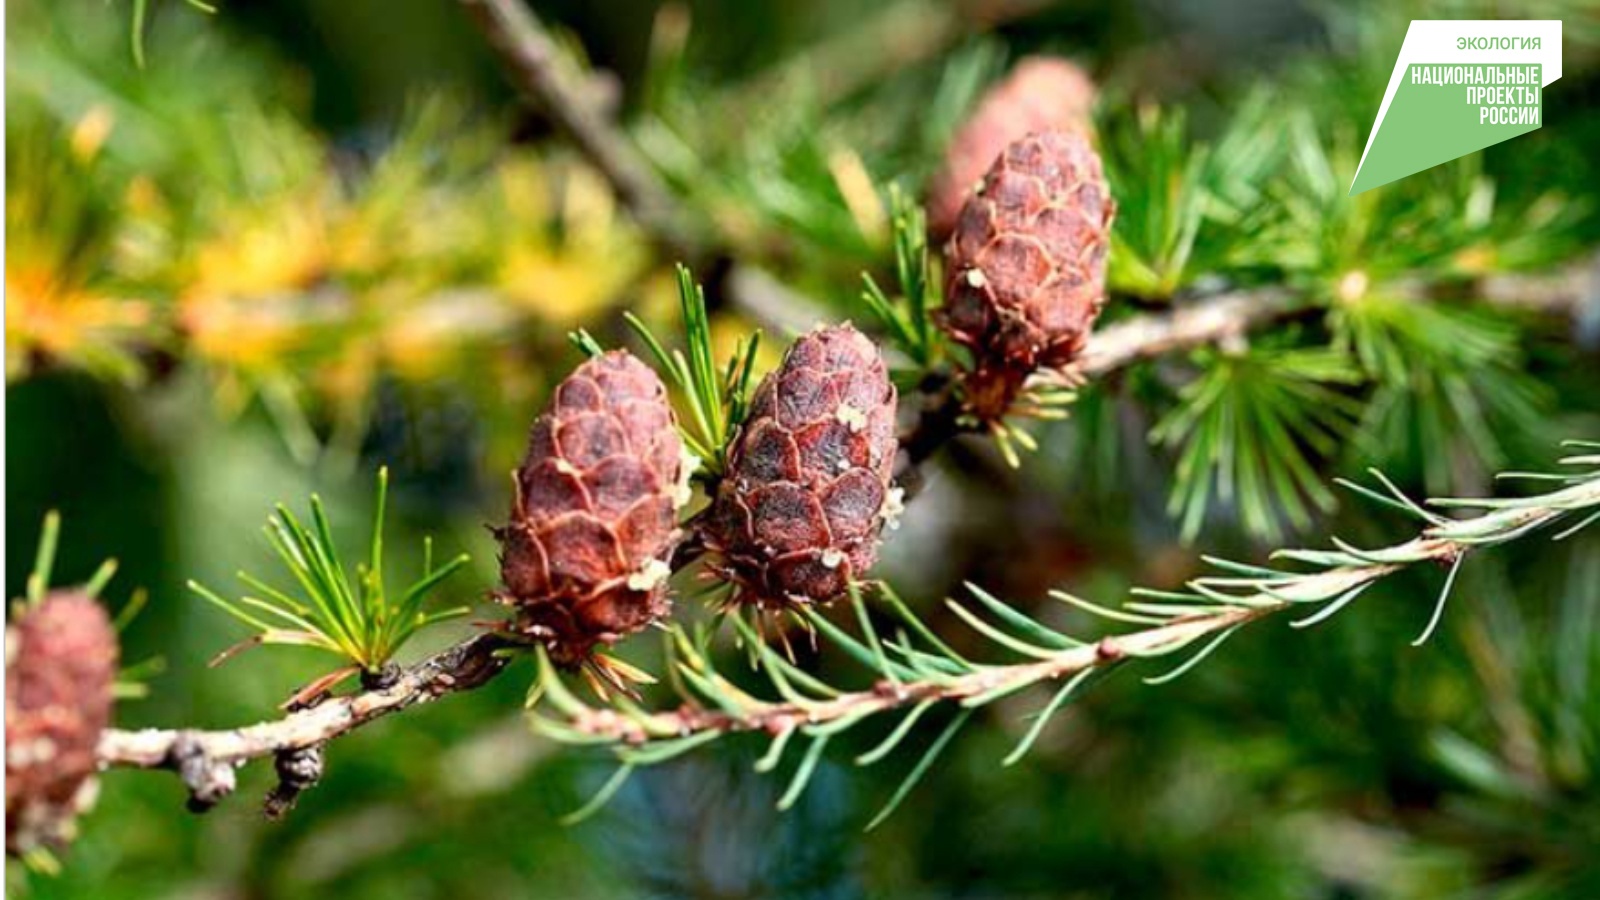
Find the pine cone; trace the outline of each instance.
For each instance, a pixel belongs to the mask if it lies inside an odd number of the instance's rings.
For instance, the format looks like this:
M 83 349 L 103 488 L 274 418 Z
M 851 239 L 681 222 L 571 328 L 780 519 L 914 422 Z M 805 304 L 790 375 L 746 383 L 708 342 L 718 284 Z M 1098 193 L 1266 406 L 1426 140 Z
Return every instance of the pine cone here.
M 985 93 L 971 116 L 957 129 L 947 152 L 945 162 L 930 184 L 928 204 L 929 231 L 935 243 L 945 240 L 957 224 L 961 208 L 990 167 L 1009 144 L 1032 133 L 1049 130 L 1076 131 L 1088 134 L 1092 128 L 1090 116 L 1096 96 L 1096 87 L 1085 72 L 1074 63 L 1057 57 L 1033 56 L 1022 59 L 1005 80 Z
M 101 604 L 83 593 L 55 592 L 17 618 L 6 631 L 6 851 L 15 855 L 38 847 L 62 844 L 71 839 L 75 816 L 92 802 L 98 740 L 110 721 L 119 651 L 116 634 Z
M 830 600 L 844 592 L 850 581 L 862 577 L 875 562 L 879 531 L 898 511 L 898 492 L 890 486 L 897 445 L 895 433 L 897 394 L 878 351 L 871 341 L 848 324 L 814 331 L 794 342 L 780 367 L 759 386 L 747 420 L 730 449 L 727 472 L 718 489 L 706 530 L 707 548 L 719 556 L 718 571 L 739 588 L 734 601 L 767 609 Z
M 968 376 L 969 404 L 982 419 L 1001 417 L 1028 375 L 1040 367 L 1056 367 L 1071 361 L 1082 348 L 1105 299 L 1106 258 L 1114 209 L 1097 155 L 1083 135 L 1069 132 L 1042 132 L 1014 142 L 993 164 L 979 192 L 968 200 L 946 249 L 946 290 L 940 323 L 954 340 L 972 349 L 977 369 Z
M 510 523 L 496 533 L 502 543 L 502 601 L 518 607 L 517 630 L 544 642 L 554 661 L 572 667 L 591 660 L 596 644 L 608 645 L 637 632 L 668 612 L 667 583 L 669 560 L 679 538 L 676 513 L 687 491 L 684 455 L 665 387 L 653 370 L 625 351 L 612 351 L 583 363 L 557 387 L 551 406 L 533 425 L 527 455 L 516 475 L 517 491 Z

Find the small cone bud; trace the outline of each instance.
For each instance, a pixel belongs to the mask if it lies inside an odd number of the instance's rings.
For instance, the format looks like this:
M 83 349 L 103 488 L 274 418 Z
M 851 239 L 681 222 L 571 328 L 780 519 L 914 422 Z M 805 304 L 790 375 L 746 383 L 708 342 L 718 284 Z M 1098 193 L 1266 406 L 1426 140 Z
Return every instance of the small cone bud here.
M 877 347 L 849 324 L 814 331 L 794 342 L 780 367 L 759 386 L 747 420 L 729 451 L 728 470 L 717 491 L 706 532 L 707 547 L 719 556 L 718 570 L 737 586 L 736 602 L 770 609 L 831 600 L 844 592 L 851 581 L 863 577 L 875 561 L 881 528 L 896 508 L 891 478 L 896 451 L 895 422 L 897 395 Z
M 16 854 L 66 843 L 73 835 L 75 817 L 92 801 L 97 743 L 110 721 L 119 651 L 116 635 L 102 606 L 86 594 L 62 591 L 47 595 L 38 605 L 24 611 L 6 630 L 6 789 L 7 853 Z
M 556 663 L 573 666 L 590 661 L 596 644 L 609 645 L 639 631 L 668 612 L 667 579 L 671 554 L 678 540 L 677 513 L 684 492 L 685 458 L 664 384 L 653 370 L 625 351 L 612 351 L 583 363 L 557 387 L 549 408 L 534 424 L 526 457 L 516 476 L 518 493 L 509 524 L 496 532 L 502 544 L 502 601 L 517 607 L 516 629 L 543 642 Z
M 983 419 L 1001 416 L 1029 374 L 1039 367 L 1057 367 L 1071 361 L 1083 346 L 1105 299 L 1106 259 L 1114 208 L 1097 154 L 1080 133 L 1043 131 L 1014 142 L 993 164 L 979 192 L 968 200 L 946 248 L 945 304 L 939 321 L 950 337 L 972 350 L 976 370 L 968 378 L 969 404 Z
M 1032 133 L 1049 130 L 1091 132 L 1090 116 L 1097 92 L 1094 83 L 1080 67 L 1066 59 L 1033 55 L 1020 61 L 1008 77 L 984 95 L 971 116 L 958 128 L 951 141 L 943 166 L 930 183 L 927 209 L 930 235 L 936 243 L 945 240 L 955 227 L 962 207 L 993 163 L 1009 144 Z

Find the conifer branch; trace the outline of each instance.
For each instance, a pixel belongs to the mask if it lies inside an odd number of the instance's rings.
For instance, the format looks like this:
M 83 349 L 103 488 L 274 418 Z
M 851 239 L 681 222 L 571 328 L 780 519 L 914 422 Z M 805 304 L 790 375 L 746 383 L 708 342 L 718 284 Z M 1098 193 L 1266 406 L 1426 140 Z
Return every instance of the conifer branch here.
M 1338 612 L 1369 586 L 1406 568 L 1432 561 L 1452 569 L 1429 630 L 1437 623 L 1455 571 L 1469 552 L 1509 542 L 1573 518 L 1558 540 L 1600 519 L 1600 444 L 1573 443 L 1584 451 L 1563 461 L 1591 469 L 1579 475 L 1548 476 L 1569 482 L 1557 490 L 1523 499 L 1441 499 L 1425 506 L 1406 497 L 1375 472 L 1388 494 L 1353 485 L 1348 487 L 1426 523 L 1416 538 L 1379 550 L 1360 550 L 1336 539 L 1333 551 L 1284 550 L 1275 556 L 1310 568 L 1296 571 L 1212 561 L 1228 574 L 1196 579 L 1185 593 L 1142 592 L 1150 600 L 1109 610 L 1063 594 L 1057 597 L 1107 619 L 1140 624 L 1142 629 L 1086 642 L 1054 630 L 975 588 L 975 599 L 1007 629 L 992 626 L 957 604 L 958 614 L 998 643 L 1029 658 L 1010 664 L 976 664 L 957 655 L 890 593 L 884 599 L 928 647 L 918 650 L 906 636 L 880 640 L 863 612 L 861 637 L 853 637 L 818 614 L 808 617 L 812 625 L 874 671 L 879 680 L 864 690 L 840 691 L 818 682 L 755 640 L 751 643 L 782 700 L 762 701 L 732 686 L 680 632 L 677 672 L 699 693 L 677 709 L 648 713 L 627 702 L 596 709 L 574 698 L 546 665 L 539 688 L 562 717 L 540 716 L 544 732 L 568 743 L 613 745 L 626 764 L 664 760 L 728 732 L 763 731 L 783 740 L 799 728 L 814 737 L 827 727 L 843 730 L 873 715 L 947 701 L 973 708 L 1039 683 L 1065 681 L 1063 695 L 1081 686 L 1078 676 L 1106 671 L 1126 661 L 1176 654 L 1203 641 L 1203 649 L 1157 682 L 1183 673 L 1240 626 L 1293 608 L 1309 613 L 1293 625 L 1310 626 Z M 278 720 L 217 731 L 186 729 L 106 730 L 97 751 L 102 766 L 172 770 L 191 792 L 191 808 L 204 809 L 232 790 L 234 769 L 254 759 L 275 757 L 283 781 L 291 781 L 304 754 L 389 714 L 486 684 L 504 670 L 510 645 L 501 637 L 482 633 L 350 694 L 334 697 Z M 1486 510 L 1475 518 L 1449 519 L 1428 506 Z M 310 785 L 282 784 L 269 799 L 269 810 L 286 787 L 291 795 Z
M 1300 293 L 1281 285 L 1230 290 L 1195 302 L 1178 305 L 1168 313 L 1143 313 L 1096 329 L 1068 375 L 1094 379 L 1163 355 L 1236 340 L 1267 325 L 1322 306 Z M 1480 302 L 1499 308 L 1568 316 L 1580 321 L 1600 319 L 1600 263 L 1586 261 L 1548 276 L 1502 275 L 1486 279 L 1475 292 Z M 961 422 L 959 404 L 946 383 L 936 381 L 922 386 L 931 398 L 902 442 L 908 456 L 900 474 L 905 476 L 958 434 L 979 430 L 976 425 Z M 1427 301 L 1427 285 L 1414 283 L 1397 286 L 1406 296 Z
M 807 764 L 827 740 L 875 716 L 907 709 L 906 717 L 877 748 L 857 760 L 864 765 L 878 761 L 910 731 L 909 724 L 935 703 L 958 703 L 962 711 L 889 801 L 891 810 L 972 710 L 1041 683 L 1060 684 L 1007 764 L 1023 756 L 1044 725 L 1087 680 L 1131 661 L 1188 655 L 1164 673 L 1144 680 L 1163 685 L 1190 671 L 1244 625 L 1291 610 L 1306 613 L 1290 624 L 1301 629 L 1330 619 L 1377 582 L 1420 564 L 1434 562 L 1448 570 L 1429 622 L 1413 646 L 1424 643 L 1437 626 L 1462 563 L 1474 551 L 1504 544 L 1561 524 L 1558 541 L 1600 520 L 1600 443 L 1571 442 L 1584 451 L 1562 461 L 1585 469 L 1577 475 L 1541 475 L 1566 485 L 1538 496 L 1504 499 L 1440 499 L 1419 505 L 1374 471 L 1383 491 L 1345 483 L 1363 496 L 1421 520 L 1425 525 L 1412 540 L 1365 551 L 1333 537 L 1334 550 L 1281 550 L 1273 556 L 1293 566 L 1267 567 L 1210 559 L 1221 574 L 1195 579 L 1181 592 L 1135 591 L 1137 599 L 1110 610 L 1060 592 L 1054 596 L 1102 619 L 1138 625 L 1139 629 L 1086 640 L 1061 632 L 972 586 L 973 607 L 950 601 L 950 607 L 964 622 L 1021 662 L 980 664 L 954 652 L 889 591 L 882 598 L 903 620 L 896 637 L 879 637 L 858 594 L 853 597 L 861 633 L 853 636 L 814 611 L 806 613 L 808 624 L 871 671 L 875 681 L 865 689 L 842 691 L 802 671 L 763 643 L 750 625 L 734 618 L 777 699 L 761 699 L 716 671 L 705 644 L 677 631 L 674 672 L 682 706 L 652 713 L 626 701 L 596 708 L 577 699 L 548 665 L 535 689 L 547 712 L 535 714 L 536 726 L 554 739 L 576 745 L 605 745 L 626 768 L 668 760 L 730 732 L 765 732 L 773 743 L 757 768 L 764 772 L 776 767 L 794 736 L 808 737 L 812 743 L 785 796 L 792 802 L 814 766 Z M 1476 517 L 1455 520 L 1433 510 L 1443 508 L 1482 509 Z
M 1092 333 L 1084 350 L 1067 377 L 1101 377 L 1131 365 L 1163 355 L 1240 337 L 1256 328 L 1285 317 L 1304 307 L 1302 299 L 1289 290 L 1274 287 L 1227 292 L 1165 313 L 1145 313 L 1105 326 Z M 979 424 L 961 419 L 959 401 L 949 384 L 936 381 L 920 386 L 930 397 L 910 431 L 901 438 L 906 458 L 899 474 L 905 478 L 940 447 L 960 434 L 982 430 Z
M 574 72 L 562 71 L 566 62 L 554 38 L 522 0 L 461 0 L 506 70 L 507 77 L 526 98 L 544 111 L 609 185 L 640 227 L 676 260 L 703 265 L 718 260 L 726 251 L 719 239 L 696 228 L 691 212 L 677 199 L 627 133 L 616 124 L 594 90 L 585 90 Z M 727 297 L 758 320 L 774 324 L 780 332 L 808 327 L 824 317 L 820 307 L 756 267 L 736 263 L 725 268 L 714 295 Z
M 1180 306 L 1167 314 L 1143 314 L 1108 325 L 1094 332 L 1076 366 L 1083 376 L 1101 376 L 1135 363 L 1172 352 L 1220 342 L 1242 336 L 1255 328 L 1288 315 L 1301 308 L 1303 301 L 1287 289 L 1271 287 L 1223 293 L 1194 304 Z
M 191 794 L 191 808 L 206 809 L 234 789 L 234 769 L 252 760 L 316 749 L 331 740 L 385 716 L 452 694 L 478 688 L 500 674 L 508 660 L 497 652 L 506 648 L 505 640 L 491 634 L 479 634 L 408 667 L 391 672 L 383 681 L 348 695 L 336 696 L 278 719 L 239 728 L 208 731 L 189 729 L 106 730 L 101 739 L 98 754 L 102 767 L 113 766 L 171 770 L 178 774 Z
M 1552 273 L 1534 275 L 1519 273 L 1506 273 L 1487 276 L 1479 283 L 1477 292 L 1484 302 L 1496 307 L 1526 310 L 1539 313 L 1592 321 L 1600 317 L 1600 255 L 1591 255 Z
M 919 0 L 904 0 L 878 8 L 853 28 L 799 52 L 790 59 L 778 63 L 735 88 L 729 102 L 734 109 L 755 108 L 770 102 L 774 95 L 799 78 L 810 77 L 814 83 L 809 86 L 821 102 L 837 102 L 867 85 L 932 58 L 952 45 L 971 38 L 974 33 L 993 29 L 1043 10 L 1048 4 L 1043 0 L 987 0 L 983 2 L 930 3 Z
M 586 159 L 598 170 L 639 223 L 671 253 L 685 259 L 696 258 L 702 249 L 675 199 L 631 141 L 611 120 L 594 92 L 575 82 L 575 74 L 564 70 L 564 58 L 554 39 L 522 0 L 460 0 L 503 64 L 515 87 L 550 116 L 555 125 L 568 135 Z
M 794 729 L 858 719 L 930 701 L 960 701 L 1013 690 L 1138 658 L 1164 655 L 1217 632 L 1233 628 L 1277 610 L 1275 606 L 1255 608 L 1238 606 L 1072 647 L 1036 661 L 982 667 L 954 677 L 897 682 L 885 679 L 864 690 L 842 693 L 826 699 L 767 702 L 753 700 L 737 709 L 693 704 L 671 710 L 640 715 L 620 714 L 607 707 L 581 709 L 560 725 L 579 735 L 635 746 L 657 741 L 683 739 L 706 731 L 724 733 L 761 731 L 775 736 Z

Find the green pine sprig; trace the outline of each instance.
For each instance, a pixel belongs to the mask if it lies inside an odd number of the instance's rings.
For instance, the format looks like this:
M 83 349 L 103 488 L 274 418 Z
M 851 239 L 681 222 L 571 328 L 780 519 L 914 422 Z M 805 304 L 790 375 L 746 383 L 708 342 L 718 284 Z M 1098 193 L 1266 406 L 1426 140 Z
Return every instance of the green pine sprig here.
M 689 268 L 679 264 L 677 274 L 686 350 L 667 350 L 661 340 L 635 314 L 627 313 L 625 318 L 664 371 L 680 397 L 688 415 L 680 417 L 680 432 L 689 450 L 701 460 L 700 473 L 716 478 L 725 468 L 728 445 L 747 414 L 753 385 L 754 366 L 760 339 L 759 330 L 740 339 L 726 364 L 718 368 L 712 343 L 711 328 L 703 287 L 696 283 Z
M 1196 538 L 1208 513 L 1220 505 L 1233 506 L 1246 533 L 1272 541 L 1281 540 L 1285 525 L 1301 531 L 1311 525 L 1313 511 L 1330 512 L 1336 499 L 1319 478 L 1316 462 L 1335 457 L 1361 414 L 1362 404 L 1347 391 L 1362 381 L 1362 374 L 1347 355 L 1330 348 L 1288 348 L 1257 345 L 1235 352 L 1207 349 L 1193 355 L 1201 373 L 1180 391 L 1178 404 L 1159 421 L 1149 436 L 1155 443 L 1179 454 L 1167 511 L 1179 520 L 1184 541 Z
M 1182 108 L 1140 104 L 1129 114 L 1108 117 L 1103 129 L 1102 147 L 1109 181 L 1117 201 L 1108 276 L 1112 289 L 1146 298 L 1171 299 L 1204 275 L 1236 275 L 1242 258 L 1258 237 L 1268 208 L 1259 202 L 1262 183 L 1271 183 L 1281 165 L 1282 127 L 1275 121 L 1265 98 L 1258 94 L 1246 98 L 1212 142 L 1195 138 Z
M 43 522 L 33 565 L 25 582 L 25 591 L 14 610 L 14 614 L 37 605 L 44 600 L 49 591 L 60 541 L 61 517 L 58 511 L 52 510 L 47 513 Z M 81 588 L 82 593 L 91 598 L 98 598 L 117 570 L 118 564 L 117 559 L 105 559 Z M 129 606 L 136 613 L 138 608 L 144 604 L 141 595 L 136 594 Z
M 920 370 L 927 370 L 935 364 L 941 354 L 940 331 L 933 322 L 932 312 L 939 304 L 938 289 L 933 283 L 927 244 L 925 215 L 920 205 L 895 184 L 889 190 L 893 244 L 899 294 L 892 299 L 867 272 L 862 275 L 864 286 L 861 299 L 887 336 Z
M 424 541 L 423 573 L 395 601 L 384 585 L 383 534 L 389 471 L 380 467 L 377 479 L 377 499 L 366 561 L 350 572 L 344 565 L 321 499 L 314 494 L 310 501 L 311 521 L 306 525 L 281 503 L 263 531 L 276 554 L 301 589 L 298 597 L 248 573 L 238 572 L 238 579 L 254 592 L 231 601 L 192 579 L 188 588 L 256 631 L 240 648 L 264 644 L 313 647 L 339 656 L 363 672 L 376 673 L 420 630 L 438 622 L 467 614 L 467 606 L 430 611 L 423 608 L 430 593 L 470 560 L 464 553 L 439 566 L 434 565 L 431 537 Z
M 1368 458 L 1407 478 L 1419 472 L 1431 491 L 1445 492 L 1462 471 L 1490 473 L 1515 456 L 1515 449 L 1548 443 L 1550 426 L 1546 413 L 1554 400 L 1550 388 L 1526 371 L 1522 331 L 1511 321 L 1476 308 L 1404 298 L 1378 287 L 1337 302 L 1328 317 L 1336 346 L 1353 357 L 1374 387 L 1351 444 Z

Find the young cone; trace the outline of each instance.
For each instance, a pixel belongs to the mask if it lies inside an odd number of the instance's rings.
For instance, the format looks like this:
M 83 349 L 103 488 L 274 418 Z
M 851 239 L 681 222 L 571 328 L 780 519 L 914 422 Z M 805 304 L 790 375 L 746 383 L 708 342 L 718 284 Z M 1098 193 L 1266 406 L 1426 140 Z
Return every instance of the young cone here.
M 875 562 L 880 530 L 898 511 L 897 491 L 890 485 L 896 448 L 895 423 L 897 396 L 879 352 L 870 340 L 848 324 L 817 330 L 796 340 L 779 368 L 759 386 L 746 422 L 730 448 L 728 470 L 718 488 L 706 531 L 707 548 L 718 556 L 717 571 L 736 585 L 735 602 L 770 610 L 826 601 L 841 595 L 852 580 L 862 577 Z
M 1029 375 L 1041 367 L 1058 367 L 1071 361 L 1083 346 L 1105 299 L 1106 257 L 1114 208 L 1097 154 L 1081 134 L 1070 132 L 1041 132 L 1016 141 L 993 163 L 979 191 L 968 200 L 946 248 L 946 289 L 940 323 L 953 339 L 972 350 L 975 368 L 965 376 L 969 411 L 987 422 L 1004 416 Z
M 615 673 L 593 654 L 597 644 L 608 645 L 637 632 L 667 613 L 668 561 L 679 538 L 676 513 L 687 492 L 684 455 L 665 387 L 653 370 L 625 351 L 612 351 L 584 362 L 557 387 L 551 405 L 533 426 L 526 458 L 515 476 L 517 491 L 509 524 L 500 530 L 503 589 L 498 599 L 517 608 L 514 629 L 543 643 L 555 662 L 568 666 L 588 665 L 609 678 Z
M 1095 84 L 1081 68 L 1068 60 L 1046 56 L 1029 56 L 1019 62 L 1008 77 L 985 94 L 970 117 L 954 133 L 943 166 L 930 182 L 927 210 L 930 235 L 935 243 L 945 240 L 956 226 L 962 207 L 991 166 L 1009 144 L 1032 133 L 1050 130 L 1073 131 L 1087 134 L 1093 129 L 1090 117 L 1096 96 Z
M 36 605 L 23 611 L 6 630 L 5 736 L 6 752 L 6 848 L 13 856 L 66 843 L 73 835 L 75 817 L 93 801 L 96 747 L 110 721 L 119 651 L 116 634 L 102 606 L 84 593 L 62 591 L 49 594 Z

